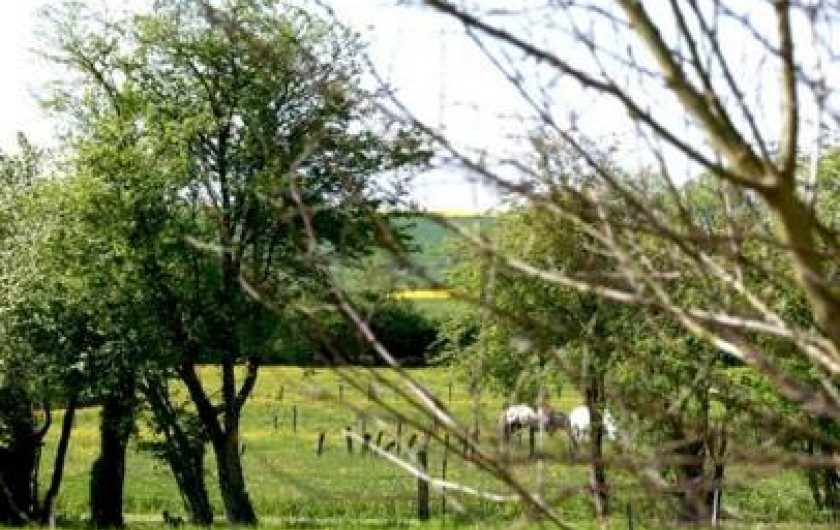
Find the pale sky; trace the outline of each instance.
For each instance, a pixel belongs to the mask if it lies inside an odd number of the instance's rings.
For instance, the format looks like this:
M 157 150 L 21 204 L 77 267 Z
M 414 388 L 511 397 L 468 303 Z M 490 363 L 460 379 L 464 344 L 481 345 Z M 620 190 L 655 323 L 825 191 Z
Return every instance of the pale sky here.
M 37 141 L 46 141 L 50 136 L 49 128 L 45 123 L 31 92 L 41 82 L 40 75 L 42 71 L 37 61 L 29 51 L 36 43 L 33 33 L 35 22 L 35 11 L 43 0 L 30 0 L 25 2 L 9 1 L 0 3 L 0 71 L 2 75 L 0 82 L 0 146 L 5 149 L 14 145 L 17 131 L 22 131 Z
M 413 2 L 392 0 L 328 0 L 339 20 L 355 29 L 370 44 L 369 54 L 376 71 L 385 78 L 412 114 L 431 126 L 442 127 L 448 137 L 462 146 L 498 158 L 516 158 L 525 145 L 524 135 L 534 131 L 535 122 L 527 120 L 534 113 L 455 21 L 422 8 L 401 5 Z M 16 132 L 21 130 L 37 142 L 49 143 L 53 133 L 31 94 L 48 79 L 44 63 L 30 51 L 37 43 L 34 33 L 37 9 L 51 0 L 0 0 L 0 119 L 0 148 L 13 145 Z M 550 92 L 543 94 L 550 102 L 555 118 L 565 126 L 573 118 L 562 114 L 574 108 L 575 116 L 598 141 L 611 140 L 621 145 L 620 160 L 627 165 L 650 163 L 650 148 L 634 129 L 625 111 L 613 100 L 579 88 L 567 79 L 554 79 L 552 70 L 523 62 L 530 90 L 551 84 Z M 743 42 L 743 53 L 736 47 L 727 48 L 738 56 L 735 65 L 757 117 L 761 131 L 775 131 L 778 127 L 778 86 L 772 65 L 756 52 L 748 51 L 750 39 L 742 39 L 744 29 L 733 23 L 724 27 L 721 42 Z M 496 192 L 484 185 L 475 183 L 456 170 L 436 170 L 418 177 L 411 196 L 422 205 L 431 209 L 485 209 L 498 203 Z M 570 41 L 569 33 L 561 30 L 562 16 L 540 18 L 540 11 L 530 17 L 497 17 L 491 22 L 508 25 L 515 33 L 528 36 L 549 50 L 557 49 L 577 64 L 592 66 L 586 47 Z M 628 79 L 653 107 L 678 131 L 682 114 L 657 84 Z M 599 42 L 624 52 L 628 43 L 605 27 L 597 29 Z M 678 156 L 666 153 L 681 180 L 693 175 L 694 170 Z M 482 8 L 517 6 L 509 0 L 479 0 Z M 748 12 L 757 28 L 772 20 L 756 10 Z M 110 7 L 125 6 L 125 0 L 85 0 Z M 825 67 L 830 81 L 838 81 L 840 68 Z M 685 124 L 686 141 L 704 142 Z M 807 56 L 807 39 L 798 39 L 800 58 Z M 808 112 L 808 102 L 803 100 L 803 111 Z M 306 5 L 312 0 L 293 0 Z M 500 47 L 492 51 L 501 57 Z
M 464 68 L 465 64 L 476 64 L 482 59 L 457 27 L 442 17 L 408 7 L 388 7 L 376 0 L 332 0 L 340 19 L 361 33 L 364 39 L 371 43 L 370 54 L 376 67 L 396 89 L 399 95 L 420 118 L 434 125 L 445 122 L 450 133 L 484 145 L 497 143 L 501 133 L 492 116 L 515 103 L 515 95 L 503 93 L 508 87 L 488 68 Z M 5 1 L 0 2 L 0 70 L 3 74 L 0 84 L 0 148 L 13 148 L 17 132 L 22 131 L 37 143 L 50 143 L 53 133 L 33 94 L 49 79 L 45 63 L 32 51 L 38 43 L 34 32 L 38 25 L 37 10 L 51 0 Z M 417 178 L 413 194 L 418 203 L 431 209 L 485 209 L 496 204 L 496 193 L 483 186 L 470 182 L 459 173 L 434 171 Z M 467 109 L 462 104 L 468 95 L 480 108 Z M 502 93 L 485 88 L 494 85 L 499 86 Z

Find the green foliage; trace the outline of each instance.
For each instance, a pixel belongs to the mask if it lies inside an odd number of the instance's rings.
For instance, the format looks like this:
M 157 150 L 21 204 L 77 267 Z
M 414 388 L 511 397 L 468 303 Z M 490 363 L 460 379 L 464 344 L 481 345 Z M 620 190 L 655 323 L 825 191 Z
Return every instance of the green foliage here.
M 406 130 L 387 130 L 379 124 L 368 94 L 360 89 L 359 43 L 350 35 L 301 10 L 285 7 L 278 16 L 278 3 L 244 0 L 208 12 L 200 2 L 160 2 L 152 14 L 133 17 L 120 27 L 71 9 L 58 36 L 59 57 L 90 82 L 81 92 L 64 92 L 55 99 L 59 109 L 72 108 L 75 119 L 74 142 L 78 168 L 112 191 L 110 210 L 101 223 L 121 228 L 121 236 L 136 252 L 134 259 L 150 289 L 159 291 L 156 306 L 168 306 L 186 326 L 186 332 L 200 343 L 203 358 L 239 361 L 274 341 L 279 315 L 247 297 L 237 284 L 247 282 L 283 313 L 302 297 L 316 294 L 326 279 L 306 250 L 313 243 L 327 260 L 357 259 L 375 244 L 376 211 L 386 197 L 373 197 L 374 176 L 389 171 L 401 171 L 427 157 L 416 136 Z
M 216 453 L 221 490 L 230 522 L 255 523 L 236 448 L 240 415 L 256 378 L 262 355 L 293 329 L 285 320 L 295 317 L 301 303 L 319 302 L 329 288 L 329 268 L 365 257 L 378 242 L 379 209 L 395 199 L 376 192 L 381 174 L 404 171 L 429 157 L 414 131 L 384 125 L 369 93 L 361 89 L 360 45 L 352 35 L 304 11 L 272 1 L 237 0 L 219 5 L 168 0 L 156 3 L 151 11 L 122 20 L 109 19 L 75 3 L 52 11 L 55 41 L 51 55 L 76 78 L 60 85 L 51 104 L 69 123 L 70 175 L 57 181 L 51 193 L 69 198 L 60 210 L 70 222 L 48 225 L 43 238 L 60 233 L 45 251 L 65 262 L 69 272 L 45 271 L 44 301 L 71 297 L 71 302 L 42 311 L 63 334 L 73 333 L 69 366 L 80 365 L 104 393 L 144 374 L 178 375 L 187 382 L 198 415 Z M 195 364 L 208 360 L 218 363 L 226 376 L 219 400 L 194 377 Z M 238 383 L 234 365 L 247 362 L 249 371 Z M 67 296 L 58 294 L 60 282 L 71 283 Z M 41 328 L 21 316 L 22 326 Z
M 486 239 L 498 254 L 494 256 L 466 245 L 450 253 L 448 231 L 425 217 L 381 216 L 382 206 L 393 207 L 400 199 L 377 193 L 378 178 L 423 164 L 430 154 L 415 131 L 387 127 L 361 84 L 361 45 L 355 37 L 303 11 L 266 0 L 234 0 L 213 8 L 205 3 L 164 0 L 149 13 L 121 21 L 101 20 L 77 5 L 57 12 L 54 57 L 78 77 L 55 93 L 52 104 L 69 122 L 67 174 L 38 180 L 42 154 L 22 139 L 19 155 L 0 154 L 0 248 L 3 257 L 0 284 L 0 447 L 14 443 L 18 422 L 31 423 L 35 395 L 59 402 L 80 392 L 95 402 L 110 394 L 126 373 L 171 376 L 173 369 L 208 361 L 220 364 L 234 379 L 233 365 L 248 359 L 313 364 L 338 354 L 362 365 L 382 362 L 356 328 L 335 313 L 306 311 L 323 305 L 332 275 L 339 276 L 379 341 L 405 365 L 443 358 L 458 366 L 472 393 L 487 387 L 509 400 L 533 400 L 542 392 L 580 399 L 567 385 L 590 389 L 592 380 L 606 381 L 608 400 L 643 451 L 657 451 L 665 443 L 704 438 L 716 425 L 730 430 L 733 441 L 754 444 L 772 434 L 786 448 L 834 457 L 839 425 L 824 418 L 813 419 L 780 395 L 773 382 L 696 337 L 687 335 L 666 312 L 627 308 L 512 268 L 505 258 L 515 258 L 544 271 L 610 276 L 618 267 L 598 254 L 599 244 L 576 218 L 592 221 L 602 214 L 633 222 L 620 194 L 603 201 L 604 211 L 593 212 L 584 198 L 589 165 L 571 157 L 549 157 L 555 146 L 545 144 L 538 171 L 561 175 L 560 182 L 541 182 L 535 192 L 560 208 L 516 207 L 497 220 L 480 217 L 456 221 Z M 780 249 L 766 242 L 771 220 L 754 198 L 722 187 L 713 179 L 701 178 L 676 191 L 689 207 L 681 212 L 656 174 L 639 177 L 663 224 L 686 214 L 700 251 L 712 260 L 732 253 L 715 236 L 732 231 L 744 240 L 738 250 L 745 290 L 760 293 L 783 320 L 813 330 L 813 315 Z M 640 232 L 625 246 L 679 276 L 669 293 L 676 307 L 721 308 L 749 316 L 749 300 L 725 283 L 698 273 L 689 260 L 674 259 L 669 246 Z M 461 295 L 482 301 L 482 308 L 458 307 L 441 326 L 447 350 L 441 356 L 435 323 L 411 303 L 381 297 L 413 282 L 373 248 L 396 244 L 434 279 L 445 278 Z M 791 377 L 813 386 L 826 385 L 784 338 L 760 336 L 754 340 Z M 838 228 L 838 152 L 830 152 L 822 168 L 817 216 L 827 227 Z M 202 444 L 207 421 L 231 410 L 234 391 L 227 387 L 222 406 L 210 403 L 199 428 L 194 411 L 174 417 L 173 423 L 188 425 L 190 441 Z M 325 509 L 284 499 L 281 506 L 313 514 Z M 255 428 L 254 444 L 265 452 L 273 442 Z M 320 428 L 348 420 L 332 410 Z M 267 430 L 269 411 L 249 425 Z M 396 241 L 384 241 L 383 225 L 396 231 Z M 638 279 L 617 275 L 615 286 Z M 263 502 L 277 507 L 273 489 Z M 320 464 L 328 472 L 338 461 Z
M 548 395 L 561 389 L 566 353 L 578 358 L 575 341 L 588 333 L 605 337 L 607 332 L 603 313 L 607 307 L 594 297 L 520 274 L 507 268 L 502 261 L 486 260 L 464 247 L 460 264 L 452 269 L 448 280 L 451 285 L 473 298 L 487 301 L 487 307 L 460 315 L 444 324 L 444 334 L 448 344 L 449 358 L 461 365 L 465 372 L 481 380 L 474 384 L 489 384 L 491 388 L 508 393 L 511 399 L 533 400 L 542 386 Z M 484 234 L 500 256 L 524 259 L 541 267 L 585 266 L 585 261 L 590 260 L 574 227 L 540 208 L 514 210 L 500 218 Z
M 443 220 L 421 212 L 399 211 L 382 216 L 387 229 L 394 236 L 387 248 L 375 252 L 358 263 L 344 264 L 334 269 L 334 274 L 344 288 L 353 293 L 369 290 L 372 281 L 384 292 L 428 287 L 429 282 L 441 282 L 445 279 L 446 271 L 456 265 L 458 253 L 450 251 L 459 238 L 454 229 L 475 233 L 496 223 L 496 217 L 482 215 L 449 217 L 443 216 Z
M 404 366 L 424 366 L 437 357 L 438 331 L 436 323 L 413 306 L 410 302 L 376 297 L 358 300 L 358 309 L 365 318 L 366 323 L 378 341 L 394 359 Z M 338 314 L 330 314 L 322 317 L 316 326 L 309 326 L 309 339 L 298 346 L 296 358 L 305 364 L 346 363 L 374 366 L 379 366 L 387 364 L 353 323 Z M 281 358 L 289 359 L 284 351 Z
M 453 242 L 457 242 L 459 236 L 450 227 L 443 224 L 437 219 L 423 214 L 405 213 L 400 213 L 392 216 L 392 221 L 396 227 L 405 229 L 410 239 L 408 256 L 412 264 L 422 270 L 434 280 L 443 282 L 447 271 L 457 264 L 457 254 L 449 251 Z M 484 215 L 462 216 L 448 217 L 443 213 L 445 223 L 450 224 L 456 229 L 471 233 L 477 233 L 491 228 L 497 221 L 494 216 Z

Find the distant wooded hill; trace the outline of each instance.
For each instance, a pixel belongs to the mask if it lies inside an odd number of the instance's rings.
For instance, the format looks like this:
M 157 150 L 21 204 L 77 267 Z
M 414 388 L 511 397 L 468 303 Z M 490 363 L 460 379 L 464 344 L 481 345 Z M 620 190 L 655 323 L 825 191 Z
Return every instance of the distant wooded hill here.
M 409 245 L 412 249 L 411 256 L 413 261 L 425 269 L 434 279 L 443 279 L 444 272 L 454 265 L 457 257 L 453 251 L 453 246 L 459 237 L 453 230 L 444 224 L 449 223 L 462 230 L 475 233 L 490 228 L 496 221 L 495 215 L 470 212 L 437 212 L 430 214 L 419 212 L 402 212 L 393 215 L 394 223 L 399 227 L 405 228 L 412 240 Z M 437 218 L 444 218 L 444 223 L 440 222 Z
M 492 227 L 497 221 L 496 215 L 471 212 L 398 212 L 389 214 L 394 225 L 410 237 L 407 243 L 411 262 L 423 270 L 435 281 L 445 280 L 446 272 L 455 265 L 459 254 L 456 249 L 459 237 L 452 227 L 468 232 L 479 233 Z M 375 253 L 357 267 L 338 267 L 334 271 L 337 277 L 351 293 L 389 292 L 396 298 L 411 300 L 418 306 L 429 306 L 435 313 L 442 307 L 452 307 L 446 291 L 430 289 L 431 285 L 413 271 L 401 269 L 396 259 L 390 252 L 382 250 Z

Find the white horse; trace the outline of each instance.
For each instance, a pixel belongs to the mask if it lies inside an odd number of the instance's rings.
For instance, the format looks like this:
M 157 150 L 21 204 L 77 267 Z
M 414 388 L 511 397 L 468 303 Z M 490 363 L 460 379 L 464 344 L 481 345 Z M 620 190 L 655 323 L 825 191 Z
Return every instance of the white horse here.
M 545 407 L 540 407 L 535 410 L 530 406 L 525 404 L 519 404 L 508 407 L 502 414 L 499 421 L 500 438 L 507 441 L 511 435 L 521 429 L 526 428 L 533 430 L 542 430 L 550 434 L 561 428 L 569 432 L 569 421 L 567 416 L 561 412 L 557 412 Z
M 585 405 L 581 405 L 574 408 L 569 415 L 570 432 L 572 437 L 575 442 L 579 442 L 588 437 L 590 428 L 590 411 Z M 615 421 L 608 410 L 604 410 L 602 417 L 605 435 L 609 440 L 613 440 L 617 439 L 618 431 Z

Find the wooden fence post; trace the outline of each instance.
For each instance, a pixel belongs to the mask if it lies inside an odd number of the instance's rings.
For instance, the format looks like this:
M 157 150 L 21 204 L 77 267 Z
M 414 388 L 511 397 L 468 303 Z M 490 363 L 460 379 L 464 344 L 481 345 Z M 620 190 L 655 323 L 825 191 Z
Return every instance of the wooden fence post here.
M 353 454 L 353 439 L 351 435 L 352 431 L 352 427 L 347 426 L 344 431 L 344 435 L 345 437 L 347 450 L 349 454 Z
M 430 519 L 429 490 L 429 483 L 427 479 L 428 467 L 428 457 L 426 449 L 421 449 L 417 454 L 418 467 L 425 476 L 418 477 L 417 490 L 417 515 L 419 520 L 425 521 Z
M 317 440 L 316 451 L 317 456 L 321 456 L 323 452 L 326 434 L 322 431 L 323 432 L 320 432 Z
M 449 434 L 444 434 L 444 444 L 442 457 L 441 474 L 442 481 L 446 481 L 447 474 L 449 445 Z M 446 487 L 441 487 L 441 518 L 445 521 L 447 506 L 447 500 Z
M 713 501 L 711 522 L 713 527 L 718 528 L 720 525 L 720 516 L 721 486 L 718 484 L 713 490 Z
M 298 411 L 297 406 L 296 404 L 292 406 L 292 427 L 293 433 L 297 433 L 298 415 Z
M 529 448 L 529 458 L 533 459 L 535 454 L 535 449 L 536 429 L 532 428 L 529 428 L 529 436 L 528 440 Z

